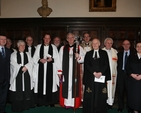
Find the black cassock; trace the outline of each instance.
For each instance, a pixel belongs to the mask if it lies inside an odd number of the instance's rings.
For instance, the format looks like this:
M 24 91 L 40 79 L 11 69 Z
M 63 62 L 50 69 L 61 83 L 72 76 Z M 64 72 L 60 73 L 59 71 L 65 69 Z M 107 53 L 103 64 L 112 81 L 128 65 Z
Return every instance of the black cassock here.
M 84 70 L 83 83 L 85 86 L 83 102 L 83 113 L 107 113 L 107 106 L 106 102 L 107 98 L 107 86 L 106 81 L 111 79 L 110 74 L 111 76 L 110 71 L 108 57 L 107 52 L 100 49 L 98 52 L 100 57 L 98 58 L 93 58 L 94 49 L 86 53 L 85 59 L 84 62 Z M 105 77 L 105 83 L 102 83 L 94 82 L 94 77 L 93 73 L 95 72 L 101 72 Z

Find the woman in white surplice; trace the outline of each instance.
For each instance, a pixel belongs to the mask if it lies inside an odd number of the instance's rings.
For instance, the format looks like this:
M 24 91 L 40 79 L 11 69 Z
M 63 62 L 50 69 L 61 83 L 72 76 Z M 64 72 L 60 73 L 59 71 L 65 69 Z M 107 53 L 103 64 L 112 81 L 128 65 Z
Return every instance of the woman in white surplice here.
M 21 40 L 19 40 L 17 44 L 18 48 L 19 49 L 11 54 L 10 70 L 11 74 L 10 83 L 10 93 L 12 104 L 12 111 L 16 112 L 20 112 L 24 110 L 28 109 L 32 107 L 34 107 L 33 96 L 33 79 L 32 72 L 33 64 L 30 56 L 28 52 L 24 52 L 25 48 L 25 42 Z

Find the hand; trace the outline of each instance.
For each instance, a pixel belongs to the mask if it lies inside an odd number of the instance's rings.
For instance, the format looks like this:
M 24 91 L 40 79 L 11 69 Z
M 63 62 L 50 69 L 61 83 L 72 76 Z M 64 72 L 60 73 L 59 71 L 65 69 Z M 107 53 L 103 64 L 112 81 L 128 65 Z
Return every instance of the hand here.
M 77 53 L 75 53 L 75 58 L 78 60 L 82 59 L 81 58 L 79 54 Z
M 40 62 L 44 64 L 45 63 L 48 61 L 45 59 L 40 59 Z
M 52 58 L 51 57 L 47 57 L 47 62 L 51 62 L 52 60 Z
M 141 80 L 141 75 L 138 75 L 136 78 L 136 80 Z
M 61 83 L 62 81 L 62 74 L 58 74 L 58 76 Z
M 100 72 L 94 72 L 93 74 L 96 78 L 100 78 L 102 75 L 102 73 Z
M 26 72 L 28 69 L 24 66 L 22 69 L 23 72 Z
M 132 77 L 137 80 L 138 74 L 131 74 L 131 78 Z
M 63 74 L 58 74 L 59 79 L 61 79 L 62 75 Z

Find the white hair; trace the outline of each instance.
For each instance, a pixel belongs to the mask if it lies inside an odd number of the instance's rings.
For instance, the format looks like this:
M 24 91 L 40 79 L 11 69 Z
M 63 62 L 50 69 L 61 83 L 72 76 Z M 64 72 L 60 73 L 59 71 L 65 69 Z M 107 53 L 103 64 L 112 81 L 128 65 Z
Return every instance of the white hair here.
M 17 44 L 17 48 L 18 47 L 22 44 L 26 45 L 24 44 L 26 43 L 22 40 L 18 40 Z
M 109 37 L 108 37 L 104 40 L 104 44 L 108 41 L 106 40 L 111 40 L 113 44 L 113 39 Z

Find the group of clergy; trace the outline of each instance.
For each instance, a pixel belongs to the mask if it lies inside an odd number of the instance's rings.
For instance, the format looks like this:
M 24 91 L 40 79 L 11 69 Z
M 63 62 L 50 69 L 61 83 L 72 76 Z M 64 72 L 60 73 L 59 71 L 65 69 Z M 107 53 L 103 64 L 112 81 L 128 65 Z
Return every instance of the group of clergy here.
M 61 38 L 57 37 L 53 40 L 57 42 L 57 47 L 55 44 L 51 44 L 51 38 L 50 34 L 45 34 L 42 40 L 43 40 L 42 44 L 37 45 L 36 48 L 32 45 L 33 40 L 30 36 L 26 38 L 26 43 L 22 40 L 17 41 L 17 51 L 15 51 L 11 54 L 10 65 L 10 91 L 12 106 L 12 111 L 19 112 L 30 108 L 35 106 L 35 104 L 38 106 L 52 106 L 59 102 L 62 107 L 75 109 L 80 107 L 83 100 L 83 113 L 107 113 L 107 103 L 110 108 L 113 105 L 114 101 L 116 85 L 117 77 L 117 65 L 118 57 L 117 52 L 112 46 L 113 42 L 112 38 L 106 38 L 104 42 L 105 47 L 102 49 L 100 49 L 100 43 L 99 39 L 94 39 L 90 41 L 90 37 L 89 33 L 84 33 L 83 36 L 84 42 L 79 45 L 78 41 L 76 41 L 74 33 L 67 33 L 66 39 L 68 43 L 60 47 L 60 39 Z M 118 110 L 123 110 L 123 105 L 122 107 Z M 122 101 L 121 104 L 125 104 Z M 81 84 L 83 80 L 83 85 Z

